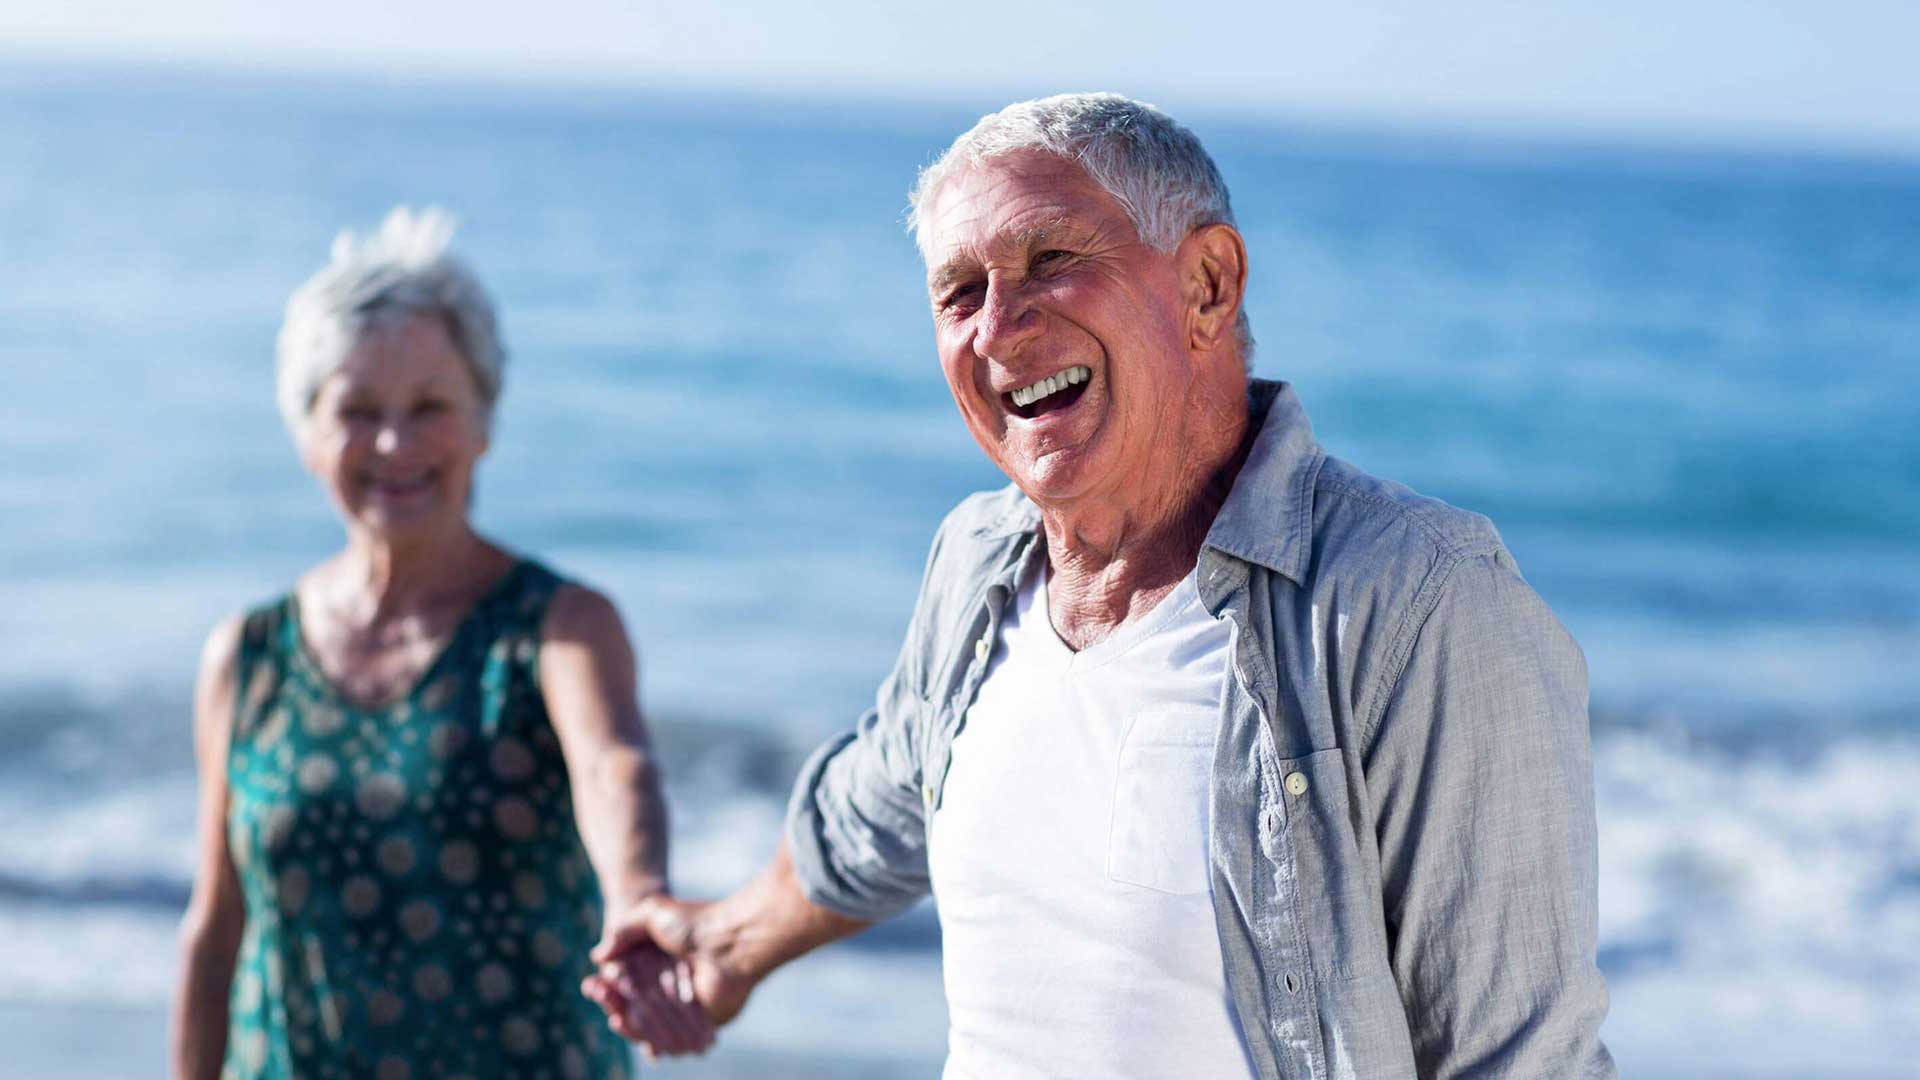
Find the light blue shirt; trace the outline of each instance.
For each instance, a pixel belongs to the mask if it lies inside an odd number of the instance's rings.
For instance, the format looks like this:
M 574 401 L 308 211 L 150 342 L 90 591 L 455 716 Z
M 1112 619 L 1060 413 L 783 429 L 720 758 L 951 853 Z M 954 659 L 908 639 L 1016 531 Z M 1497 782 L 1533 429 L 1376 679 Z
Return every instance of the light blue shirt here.
M 1207 610 L 1232 626 L 1229 671 L 1221 697 L 1210 788 L 1212 901 L 1227 981 L 1262 1079 L 1614 1077 L 1614 1065 L 1598 1034 L 1608 995 L 1595 963 L 1597 870 L 1585 665 L 1579 649 L 1519 572 L 1490 523 L 1326 456 L 1286 383 L 1249 382 L 1251 450 L 1198 558 L 1197 581 Z M 1012 487 L 967 498 L 940 527 L 900 656 L 856 730 L 824 745 L 801 772 L 786 827 L 794 866 L 811 901 L 848 916 L 875 920 L 904 910 L 930 890 L 925 823 L 940 801 L 953 745 L 987 668 L 987 655 L 1024 568 L 1044 555 L 1037 508 Z

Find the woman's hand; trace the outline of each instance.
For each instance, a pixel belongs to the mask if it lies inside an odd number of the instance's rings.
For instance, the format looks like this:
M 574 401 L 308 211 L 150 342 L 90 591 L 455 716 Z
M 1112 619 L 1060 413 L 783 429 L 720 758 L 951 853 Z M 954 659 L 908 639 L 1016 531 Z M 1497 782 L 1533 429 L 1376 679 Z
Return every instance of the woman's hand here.
M 722 901 L 687 902 L 662 894 L 649 895 L 607 921 L 607 932 L 591 955 L 604 968 L 633 955 L 658 952 L 677 960 L 670 985 L 682 991 L 682 972 L 689 979 L 693 998 L 714 1026 L 723 1025 L 737 1016 L 760 981 L 778 967 L 821 945 L 853 934 L 870 924 L 816 906 L 804 896 L 784 841 L 769 866 L 754 880 Z M 657 1047 L 676 1037 L 666 1021 L 646 1015 L 628 1017 L 623 1014 L 613 1026 L 625 1036 Z M 583 989 L 612 1014 L 620 1008 L 619 999 L 602 992 L 612 984 L 595 975 Z
M 715 903 L 679 901 L 660 894 L 643 899 L 617 918 L 609 918 L 606 934 L 592 954 L 601 971 L 583 984 L 583 991 L 608 1013 L 610 1027 L 651 1053 L 666 1055 L 703 1051 L 712 1043 L 714 1028 L 731 1020 L 740 1012 L 758 980 L 737 971 L 728 961 L 730 952 Z M 690 1025 L 685 1009 L 693 1010 L 698 1022 Z M 664 1006 L 660 998 L 671 998 L 671 1007 Z M 641 993 L 625 992 L 629 984 Z
M 704 1052 L 714 1043 L 715 1028 L 696 997 L 693 969 L 687 961 L 677 960 L 649 942 L 600 963 L 598 970 L 583 981 L 581 991 L 607 1013 L 609 1027 L 623 1038 L 638 1044 L 648 1059 Z

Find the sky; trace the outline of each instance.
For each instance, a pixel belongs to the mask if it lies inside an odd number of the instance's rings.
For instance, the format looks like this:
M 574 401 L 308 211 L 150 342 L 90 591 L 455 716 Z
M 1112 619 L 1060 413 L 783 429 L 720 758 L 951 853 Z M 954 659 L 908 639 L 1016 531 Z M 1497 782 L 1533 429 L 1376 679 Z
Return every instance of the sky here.
M 1828 145 L 1920 155 L 1920 0 L 1484 0 L 1148 3 L 1050 4 L 1035 0 L 980 0 L 928 9 L 875 0 L 733 0 L 669 3 L 604 0 L 333 0 L 295 4 L 278 0 L 8 0 L 0 6 L 0 54 L 358 71 L 429 78 L 472 77 L 766 91 L 795 89 L 993 104 L 1066 89 L 1116 89 L 1175 110 L 1233 111 L 1415 126 L 1462 126 Z

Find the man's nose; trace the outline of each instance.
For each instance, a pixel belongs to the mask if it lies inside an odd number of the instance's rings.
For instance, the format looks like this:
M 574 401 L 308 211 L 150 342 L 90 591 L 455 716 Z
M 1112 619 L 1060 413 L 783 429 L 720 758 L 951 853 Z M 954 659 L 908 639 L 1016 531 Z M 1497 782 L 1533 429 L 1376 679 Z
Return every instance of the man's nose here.
M 1025 282 L 1001 278 L 990 281 L 983 304 L 974 342 L 974 350 L 980 358 L 1010 361 L 1025 342 L 1038 334 L 1041 328 L 1043 316 L 1033 305 Z

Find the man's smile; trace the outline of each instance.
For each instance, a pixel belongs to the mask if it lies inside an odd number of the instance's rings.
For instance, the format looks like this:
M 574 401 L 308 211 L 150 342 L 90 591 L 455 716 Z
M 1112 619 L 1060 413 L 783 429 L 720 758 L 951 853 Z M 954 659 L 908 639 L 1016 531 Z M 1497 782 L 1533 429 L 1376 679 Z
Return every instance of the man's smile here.
M 1075 365 L 1028 385 L 1001 394 L 1009 412 L 1023 419 L 1032 419 L 1041 415 L 1071 406 L 1082 396 L 1092 377 L 1092 370 L 1084 365 Z

